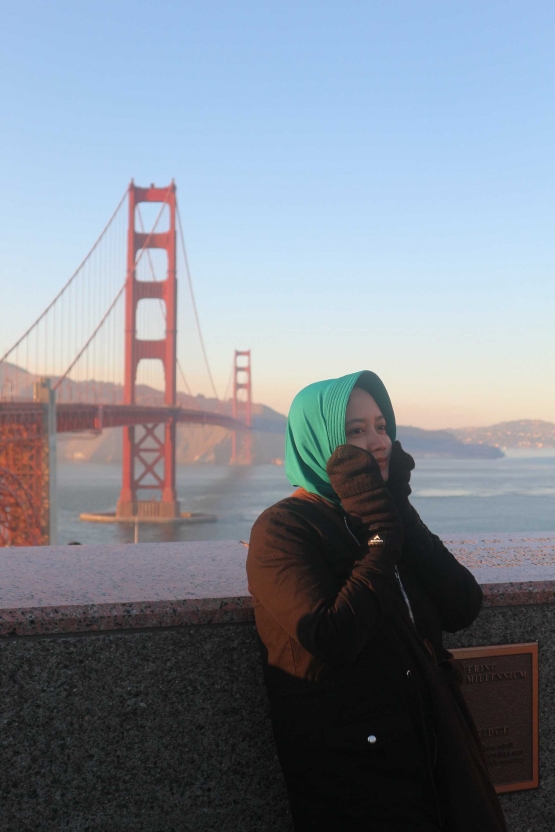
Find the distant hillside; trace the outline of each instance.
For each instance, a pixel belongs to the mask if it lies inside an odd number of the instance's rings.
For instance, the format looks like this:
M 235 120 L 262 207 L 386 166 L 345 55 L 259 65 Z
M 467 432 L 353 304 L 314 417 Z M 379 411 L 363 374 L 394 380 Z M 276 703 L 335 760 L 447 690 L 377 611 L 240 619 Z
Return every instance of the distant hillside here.
M 500 458 L 504 456 L 503 452 L 497 447 L 486 444 L 477 444 L 463 443 L 448 430 L 428 430 L 407 426 L 398 426 L 398 438 L 406 450 L 415 456 L 461 458 L 478 458 L 489 459 Z
M 555 423 L 539 420 L 519 420 L 517 421 L 503 422 L 487 427 L 457 429 L 450 431 L 455 437 L 465 444 L 470 443 L 487 444 L 502 448 L 548 448 L 555 447 Z

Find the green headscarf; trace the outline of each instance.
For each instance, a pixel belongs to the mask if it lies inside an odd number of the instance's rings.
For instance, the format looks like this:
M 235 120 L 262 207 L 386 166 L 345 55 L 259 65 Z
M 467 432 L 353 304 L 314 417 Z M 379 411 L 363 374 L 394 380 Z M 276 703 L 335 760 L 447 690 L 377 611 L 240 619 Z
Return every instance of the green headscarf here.
M 313 383 L 300 391 L 292 402 L 288 418 L 285 446 L 285 465 L 286 475 L 291 484 L 323 497 L 339 505 L 339 499 L 333 490 L 326 472 L 326 463 L 338 445 L 346 444 L 345 423 L 347 405 L 352 391 L 355 385 L 365 390 L 372 395 L 386 420 L 386 429 L 391 440 L 395 441 L 396 431 L 395 416 L 388 393 L 383 383 L 374 372 L 362 371 L 338 378 Z

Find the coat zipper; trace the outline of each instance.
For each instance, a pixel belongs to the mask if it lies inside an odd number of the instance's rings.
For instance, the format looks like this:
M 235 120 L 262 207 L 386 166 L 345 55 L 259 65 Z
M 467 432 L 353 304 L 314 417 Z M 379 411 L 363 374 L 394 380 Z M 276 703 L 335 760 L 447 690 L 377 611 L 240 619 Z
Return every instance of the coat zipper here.
M 416 626 L 414 617 L 411 605 L 408 596 L 402 583 L 397 565 L 395 565 L 395 576 L 399 586 L 402 595 L 408 610 L 410 618 L 412 622 L 413 626 Z M 356 542 L 360 548 L 360 543 L 350 528 L 347 521 L 347 517 L 344 517 L 344 522 L 347 530 Z
M 344 520 L 345 526 L 348 532 L 355 541 L 356 542 L 359 549 L 361 545 L 359 541 L 354 534 L 350 528 L 348 524 L 346 516 L 344 516 Z
M 412 622 L 413 626 L 416 626 L 414 617 L 411 605 L 408 596 L 402 583 L 397 565 L 395 565 L 395 575 L 397 580 L 408 610 L 410 618 Z

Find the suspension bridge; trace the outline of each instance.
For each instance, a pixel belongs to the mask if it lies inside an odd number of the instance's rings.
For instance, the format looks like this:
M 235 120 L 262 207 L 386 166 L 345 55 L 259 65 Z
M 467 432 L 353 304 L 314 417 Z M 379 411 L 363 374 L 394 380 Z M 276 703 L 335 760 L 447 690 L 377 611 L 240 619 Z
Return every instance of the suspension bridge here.
M 176 491 L 176 426 L 180 423 L 223 426 L 232 432 L 231 464 L 251 464 L 251 409 L 252 393 L 250 351 L 235 350 L 232 367 L 233 394 L 230 401 L 219 399 L 209 365 L 193 290 L 174 181 L 168 187 L 138 187 L 132 181 L 94 245 L 62 288 L 30 326 L 0 358 L 0 546 L 39 545 L 56 542 L 56 435 L 60 433 L 97 432 L 114 427 L 123 428 L 122 485 L 114 521 L 179 522 L 183 516 Z M 178 274 L 186 277 L 203 360 L 216 401 L 215 409 L 202 409 L 192 393 L 177 353 L 177 296 Z M 178 376 L 184 391 L 178 391 Z

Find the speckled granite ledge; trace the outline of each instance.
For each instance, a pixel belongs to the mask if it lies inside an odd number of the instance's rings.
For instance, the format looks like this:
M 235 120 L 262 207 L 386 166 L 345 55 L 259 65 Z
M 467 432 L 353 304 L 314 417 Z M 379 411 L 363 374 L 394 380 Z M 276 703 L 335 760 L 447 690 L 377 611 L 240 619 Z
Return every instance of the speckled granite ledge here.
M 252 606 L 246 583 L 245 568 L 246 546 L 238 541 L 144 544 L 109 546 L 65 546 L 0 549 L 0 636 L 131 629 L 182 625 L 237 622 L 252 619 Z
M 72 546 L 0 549 L 0 636 L 117 630 L 248 621 L 252 619 L 252 607 L 245 575 L 246 548 L 240 541 L 204 542 L 107 546 Z M 448 535 L 444 540 L 460 561 L 471 568 L 484 589 L 485 606 L 496 607 L 555 603 L 555 535 L 546 533 L 519 535 Z

